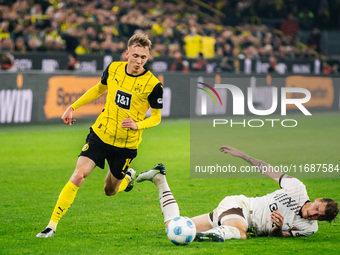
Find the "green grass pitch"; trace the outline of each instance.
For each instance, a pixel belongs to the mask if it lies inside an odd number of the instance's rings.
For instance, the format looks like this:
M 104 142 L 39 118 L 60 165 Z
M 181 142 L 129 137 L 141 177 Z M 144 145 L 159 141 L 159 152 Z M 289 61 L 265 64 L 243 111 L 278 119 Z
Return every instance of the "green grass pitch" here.
M 104 180 L 107 170 L 96 168 L 81 187 L 72 206 L 60 222 L 54 238 L 43 239 L 34 236 L 47 225 L 59 193 L 73 172 L 77 157 L 84 143 L 90 123 L 78 123 L 70 127 L 60 124 L 51 125 L 0 126 L 0 254 L 239 254 L 337 254 L 340 247 L 340 230 L 338 220 L 331 225 L 325 222 L 319 223 L 319 230 L 314 236 L 295 238 L 274 238 L 252 237 L 247 240 L 229 240 L 224 243 L 193 243 L 187 246 L 175 246 L 166 237 L 156 189 L 152 183 L 138 183 L 130 193 L 123 192 L 114 197 L 106 197 L 103 190 Z M 240 178 L 196 179 L 190 178 L 190 120 L 169 120 L 165 119 L 159 126 L 145 131 L 137 156 L 132 166 L 138 173 L 149 169 L 159 162 L 166 164 L 169 184 L 181 210 L 181 215 L 190 217 L 209 212 L 214 209 L 222 198 L 229 194 L 243 194 L 247 196 L 264 195 L 279 188 L 274 181 L 264 178 Z M 236 129 L 228 141 L 221 139 L 218 145 L 229 144 L 269 163 L 287 161 L 292 157 L 297 162 L 313 162 L 316 158 L 339 163 L 339 137 L 340 115 L 336 113 L 321 113 L 309 118 L 302 119 L 303 132 L 299 129 L 287 131 L 280 129 Z M 331 197 L 340 202 L 339 179 L 333 178 L 303 178 L 312 201 L 320 196 Z M 226 156 L 226 160 L 238 164 L 240 160 Z M 292 136 L 283 133 L 290 132 Z

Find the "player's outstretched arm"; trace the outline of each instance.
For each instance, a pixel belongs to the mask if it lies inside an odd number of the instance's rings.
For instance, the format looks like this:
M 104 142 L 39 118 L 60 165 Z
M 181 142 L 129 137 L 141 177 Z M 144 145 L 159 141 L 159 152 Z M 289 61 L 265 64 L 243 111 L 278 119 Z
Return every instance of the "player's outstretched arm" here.
M 77 101 L 72 104 L 72 108 L 75 110 L 84 105 L 94 100 L 103 94 L 108 88 L 108 86 L 101 83 L 102 82 L 97 82 L 99 83 L 97 84 L 91 88 L 80 97 Z
M 75 119 L 72 119 L 73 111 L 82 106 L 92 101 L 97 98 L 101 95 L 107 90 L 107 86 L 102 84 L 101 82 L 100 82 L 90 89 L 85 93 L 75 102 L 70 106 L 67 109 L 61 118 L 65 124 L 72 125 L 75 121 Z
M 220 151 L 226 154 L 230 154 L 233 156 L 241 158 L 248 162 L 250 164 L 257 167 L 259 171 L 267 177 L 271 178 L 276 181 L 279 182 L 280 177 L 282 176 L 282 172 L 277 171 L 271 166 L 263 161 L 256 159 L 255 159 L 236 149 L 230 146 L 224 145 L 220 147 Z

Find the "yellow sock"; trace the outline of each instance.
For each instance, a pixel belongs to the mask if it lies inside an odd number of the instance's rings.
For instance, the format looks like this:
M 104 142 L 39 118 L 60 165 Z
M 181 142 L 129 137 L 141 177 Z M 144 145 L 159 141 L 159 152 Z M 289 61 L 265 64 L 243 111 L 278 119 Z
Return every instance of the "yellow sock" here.
M 69 208 L 73 202 L 77 192 L 79 188 L 70 181 L 65 185 L 65 186 L 61 192 L 51 217 L 51 220 L 49 224 L 51 226 L 56 227 L 59 221 Z
M 117 193 L 118 193 L 125 190 L 128 185 L 130 181 L 130 176 L 126 175 L 125 176 L 121 183 L 119 187 L 119 189 Z

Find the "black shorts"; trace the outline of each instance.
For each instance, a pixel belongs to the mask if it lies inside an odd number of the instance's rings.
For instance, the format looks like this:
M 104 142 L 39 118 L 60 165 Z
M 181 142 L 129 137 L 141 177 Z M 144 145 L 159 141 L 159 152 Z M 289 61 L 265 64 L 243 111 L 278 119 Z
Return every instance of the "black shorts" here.
M 95 162 L 98 167 L 104 169 L 105 165 L 105 158 L 109 165 L 110 170 L 114 177 L 118 179 L 123 179 L 134 158 L 137 156 L 137 149 L 120 148 L 104 143 L 94 132 L 90 127 L 90 132 L 86 139 L 86 143 L 83 148 L 79 156 L 84 156 L 89 158 Z

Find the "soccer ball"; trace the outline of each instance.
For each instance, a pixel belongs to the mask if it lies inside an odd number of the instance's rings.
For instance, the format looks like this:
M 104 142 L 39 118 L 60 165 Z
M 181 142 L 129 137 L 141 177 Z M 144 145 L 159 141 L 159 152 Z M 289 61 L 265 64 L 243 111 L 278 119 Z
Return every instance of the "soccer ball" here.
M 171 220 L 167 227 L 167 235 L 170 241 L 175 244 L 178 245 L 186 245 L 193 241 L 196 235 L 196 227 L 192 220 L 187 217 L 180 216 Z

